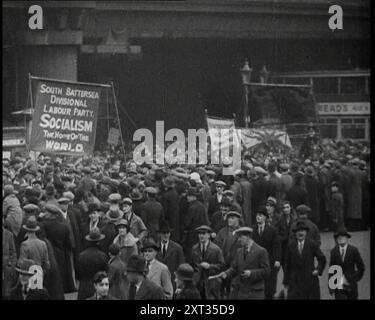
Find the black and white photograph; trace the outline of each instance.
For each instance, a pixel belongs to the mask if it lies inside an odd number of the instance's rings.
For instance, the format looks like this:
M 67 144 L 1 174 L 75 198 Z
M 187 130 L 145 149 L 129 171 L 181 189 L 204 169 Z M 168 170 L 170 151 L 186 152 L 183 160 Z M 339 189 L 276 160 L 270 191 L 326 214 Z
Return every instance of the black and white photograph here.
M 371 166 L 370 0 L 179 0 L 173 1 L 2 1 L 3 57 L 2 123 L 3 213 L 2 300 L 144 300 L 136 314 L 175 319 L 180 313 L 238 318 L 236 301 L 248 300 L 371 300 L 370 170 Z M 181 300 L 187 300 L 184 310 L 173 307 Z

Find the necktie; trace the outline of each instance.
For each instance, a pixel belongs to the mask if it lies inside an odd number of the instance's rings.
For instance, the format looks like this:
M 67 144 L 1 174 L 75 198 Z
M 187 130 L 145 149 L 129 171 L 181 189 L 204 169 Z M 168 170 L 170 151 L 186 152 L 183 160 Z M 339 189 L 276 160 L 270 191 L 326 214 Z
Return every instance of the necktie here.
M 147 274 L 149 272 L 150 266 L 150 261 L 148 261 L 146 262 Z
M 299 242 L 299 251 L 300 255 L 302 255 L 303 247 L 303 243 L 301 242 Z
M 28 290 L 27 285 L 24 285 L 22 289 L 22 292 L 24 296 L 26 296 L 28 292 L 27 288 Z
M 166 246 L 164 243 L 162 246 L 162 257 L 165 258 L 166 252 Z
M 341 260 L 344 261 L 344 259 L 345 249 L 343 248 L 341 248 Z
M 201 251 L 202 257 L 203 259 L 205 252 L 205 245 L 202 245 L 201 247 Z
M 263 232 L 262 227 L 261 225 L 259 228 L 259 236 L 261 237 Z
M 134 300 L 136 292 L 136 286 L 135 284 L 131 284 L 129 288 L 129 300 Z

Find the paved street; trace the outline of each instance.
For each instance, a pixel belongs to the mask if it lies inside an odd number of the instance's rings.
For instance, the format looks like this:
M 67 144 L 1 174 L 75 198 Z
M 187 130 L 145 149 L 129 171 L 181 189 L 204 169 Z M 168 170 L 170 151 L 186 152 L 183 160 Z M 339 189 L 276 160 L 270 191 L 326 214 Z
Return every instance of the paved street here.
M 366 270 L 362 279 L 359 283 L 359 299 L 370 299 L 370 230 L 365 232 L 352 232 L 352 237 L 350 243 L 358 247 L 364 261 Z M 333 232 L 325 232 L 321 233 L 322 243 L 322 250 L 325 255 L 327 259 L 327 265 L 329 262 L 329 254 L 334 245 Z M 328 277 L 328 267 L 326 267 L 324 271 L 323 275 L 320 279 L 321 293 L 321 298 L 325 300 L 334 299 L 329 295 L 327 281 Z M 281 270 L 278 279 L 278 286 L 277 293 L 281 288 L 281 283 L 283 274 Z M 73 293 L 65 296 L 67 300 L 75 300 L 77 294 Z

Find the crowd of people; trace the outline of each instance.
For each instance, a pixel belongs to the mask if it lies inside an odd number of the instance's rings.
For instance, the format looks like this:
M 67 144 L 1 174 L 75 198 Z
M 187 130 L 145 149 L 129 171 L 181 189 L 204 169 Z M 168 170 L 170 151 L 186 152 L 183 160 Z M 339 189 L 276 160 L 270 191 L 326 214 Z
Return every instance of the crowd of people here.
M 352 232 L 369 229 L 369 157 L 353 145 L 335 145 L 327 144 L 319 159 L 292 157 L 282 159 L 270 152 L 245 155 L 240 169 L 232 176 L 223 175 L 221 165 L 137 165 L 130 159 L 124 159 L 119 152 L 97 152 L 91 157 L 75 162 L 70 158 L 41 154 L 34 160 L 17 154 L 11 159 L 3 159 L 3 299 L 64 299 L 66 294 L 78 291 L 77 300 L 103 300 L 196 299 L 279 299 L 285 292 L 288 299 L 320 299 L 319 277 L 328 263 L 320 248 L 320 232 L 333 230 L 337 245 L 332 249 L 329 265 L 341 265 L 344 271 L 343 286 L 329 291 L 338 299 L 358 299 L 357 283 L 363 276 L 364 266 L 359 250 L 348 243 Z M 282 268 L 284 291 L 279 294 L 275 289 Z

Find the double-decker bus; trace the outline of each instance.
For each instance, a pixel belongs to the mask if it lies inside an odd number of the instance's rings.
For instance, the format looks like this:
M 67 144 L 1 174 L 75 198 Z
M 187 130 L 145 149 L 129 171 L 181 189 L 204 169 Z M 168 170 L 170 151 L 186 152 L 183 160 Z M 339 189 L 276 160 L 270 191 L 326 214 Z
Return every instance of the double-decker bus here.
M 316 105 L 319 118 L 319 129 L 321 138 L 324 139 L 347 140 L 347 139 L 369 141 L 370 139 L 370 69 L 353 69 L 355 70 L 334 71 L 294 72 L 272 74 L 270 77 L 270 83 L 289 84 L 295 84 L 310 85 L 316 101 Z

